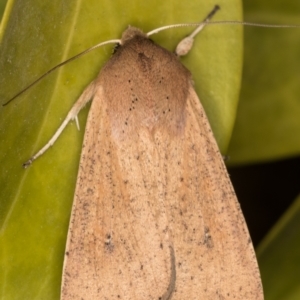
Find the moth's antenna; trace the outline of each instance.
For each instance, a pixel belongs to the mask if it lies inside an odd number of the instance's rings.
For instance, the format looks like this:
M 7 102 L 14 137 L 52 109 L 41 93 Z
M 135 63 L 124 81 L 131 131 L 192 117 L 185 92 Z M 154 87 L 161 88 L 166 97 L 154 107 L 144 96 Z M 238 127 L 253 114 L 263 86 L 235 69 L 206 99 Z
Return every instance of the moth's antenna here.
M 240 25 L 256 27 L 271 28 L 300 28 L 300 24 L 290 24 L 292 25 L 285 24 L 279 25 L 281 24 L 268 24 L 258 23 L 243 21 L 234 21 L 236 20 L 228 21 L 210 21 L 213 16 L 220 8 L 217 4 L 214 8 L 208 15 L 204 20 L 203 22 L 199 23 L 189 23 L 175 24 L 163 26 L 159 28 L 153 30 L 147 33 L 148 37 L 152 35 L 168 29 L 174 28 L 187 27 L 194 26 L 198 26 L 196 30 L 190 35 L 194 37 L 198 32 L 202 30 L 204 26 L 209 25 L 215 25 L 219 24 L 230 25 Z
M 210 23 L 210 20 L 220 8 L 217 4 L 213 9 L 206 17 L 203 21 L 203 22 L 196 24 L 178 24 L 161 27 L 157 29 L 151 31 L 147 33 L 148 37 L 161 31 L 172 28 L 180 27 L 193 26 L 197 25 L 197 28 L 187 37 L 180 41 L 176 48 L 175 52 L 178 56 L 182 56 L 187 54 L 190 50 L 192 47 L 194 40 L 194 38 L 205 26 L 206 25 Z
M 107 44 L 116 43 L 120 43 L 120 40 L 116 39 L 115 40 L 111 40 L 97 44 L 98 45 L 93 46 L 82 52 L 60 63 L 49 70 L 34 81 L 25 88 L 19 92 L 9 100 L 1 106 L 5 106 L 22 94 L 28 90 L 30 88 L 36 84 L 40 81 L 45 77 L 60 67 L 84 55 L 98 48 Z
M 300 28 L 300 25 L 294 24 L 290 25 L 266 24 L 248 22 L 240 21 L 210 21 L 214 15 L 220 8 L 217 4 L 214 8 L 201 23 L 197 23 L 177 24 L 165 26 L 158 28 L 147 33 L 148 37 L 159 32 L 167 29 L 174 28 L 192 26 L 198 26 L 189 36 L 185 38 L 177 45 L 175 53 L 179 56 L 184 56 L 189 52 L 192 47 L 194 41 L 194 37 L 207 25 L 214 25 L 218 24 L 231 25 L 239 25 L 259 27 L 270 28 Z
M 220 8 L 220 6 L 216 5 L 215 6 L 213 9 L 206 17 L 201 23 L 192 23 L 176 24 L 164 26 L 153 30 L 147 33 L 147 35 L 148 37 L 161 31 L 172 28 L 183 27 L 194 26 L 198 26 L 197 28 L 191 35 L 195 36 L 207 23 L 211 23 L 209 21 L 213 16 Z
M 205 23 L 207 24 L 205 25 L 215 25 L 219 24 L 230 25 L 240 25 L 256 27 L 271 28 L 300 28 L 300 24 L 290 24 L 292 25 L 285 24 L 279 25 L 281 24 L 268 24 L 258 23 L 243 21 L 210 21 Z M 196 23 L 195 25 L 197 25 Z
M 178 56 L 182 56 L 186 54 L 191 48 L 193 43 L 193 39 L 197 33 L 198 33 L 207 25 L 215 25 L 219 24 L 230 25 L 239 25 L 259 27 L 270 28 L 300 28 L 300 25 L 296 24 L 288 25 L 268 24 L 256 23 L 240 21 L 209 21 L 220 8 L 217 4 L 213 9 L 201 23 L 197 23 L 175 24 L 161 27 L 151 31 L 147 33 L 148 37 L 161 31 L 172 28 L 194 26 L 198 27 L 187 37 L 182 40 L 178 45 L 176 49 L 176 53 Z M 45 77 L 60 67 L 98 48 L 107 44 L 114 43 L 121 43 L 122 40 L 116 39 L 103 42 L 98 44 L 60 63 L 45 73 L 25 88 L 18 93 L 5 103 L 1 106 L 5 106 L 43 79 Z

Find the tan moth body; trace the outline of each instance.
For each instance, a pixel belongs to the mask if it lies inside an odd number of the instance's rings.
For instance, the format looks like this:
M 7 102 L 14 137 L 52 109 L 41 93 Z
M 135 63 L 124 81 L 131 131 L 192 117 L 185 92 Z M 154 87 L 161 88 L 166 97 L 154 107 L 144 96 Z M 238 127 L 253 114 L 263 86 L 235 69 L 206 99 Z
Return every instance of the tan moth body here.
M 81 97 L 77 105 L 80 109 L 89 99 L 93 100 L 87 123 L 78 176 L 64 264 L 61 299 L 170 299 L 174 300 L 191 299 L 263 299 L 262 288 L 255 255 L 245 222 L 205 113 L 194 90 L 190 73 L 179 61 L 175 55 L 155 44 L 136 28 L 129 28 L 123 33 L 122 44 Z

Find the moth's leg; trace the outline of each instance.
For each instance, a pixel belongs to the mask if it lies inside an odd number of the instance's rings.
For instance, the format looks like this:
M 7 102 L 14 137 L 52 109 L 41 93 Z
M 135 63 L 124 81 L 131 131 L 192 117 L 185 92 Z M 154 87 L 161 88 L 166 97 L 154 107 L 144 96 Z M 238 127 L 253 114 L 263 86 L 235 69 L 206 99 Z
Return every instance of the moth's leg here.
M 194 39 L 194 38 L 205 26 L 210 20 L 213 16 L 220 8 L 217 4 L 214 8 L 207 16 L 203 21 L 190 35 L 179 42 L 176 48 L 175 52 L 179 57 L 182 56 L 186 55 L 191 49 L 193 45 Z
M 71 109 L 61 125 L 46 145 L 42 148 L 33 156 L 26 162 L 23 165 L 24 169 L 31 165 L 34 160 L 35 160 L 44 153 L 47 149 L 51 147 L 60 135 L 70 121 L 76 119 L 79 112 L 93 97 L 95 93 L 96 81 L 97 80 L 94 80 L 88 85 Z M 78 126 L 78 121 L 76 120 L 77 128 Z

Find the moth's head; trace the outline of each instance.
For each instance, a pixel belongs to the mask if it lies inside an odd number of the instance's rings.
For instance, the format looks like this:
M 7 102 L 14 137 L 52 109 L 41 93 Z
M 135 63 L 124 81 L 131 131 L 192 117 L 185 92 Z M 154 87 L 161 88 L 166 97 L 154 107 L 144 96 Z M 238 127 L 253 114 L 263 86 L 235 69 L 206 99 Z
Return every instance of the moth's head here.
M 147 35 L 140 30 L 140 29 L 130 26 L 123 32 L 121 40 L 121 45 L 123 45 L 128 41 L 138 36 L 142 37 L 147 38 Z

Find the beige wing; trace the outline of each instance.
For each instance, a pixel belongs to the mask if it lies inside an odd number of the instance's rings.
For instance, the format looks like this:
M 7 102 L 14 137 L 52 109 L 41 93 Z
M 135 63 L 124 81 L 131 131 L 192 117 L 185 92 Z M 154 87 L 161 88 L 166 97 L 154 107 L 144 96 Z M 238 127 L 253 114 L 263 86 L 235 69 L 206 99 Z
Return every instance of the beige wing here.
M 89 116 L 85 135 L 69 232 L 64 267 L 61 299 L 173 299 L 262 299 L 262 290 L 255 256 L 245 222 L 206 117 L 194 91 L 191 87 L 186 110 L 186 124 L 182 133 L 175 136 L 168 136 L 168 130 L 159 129 L 152 133 L 140 127 L 135 134 L 117 143 L 112 137 L 110 122 L 101 88 L 96 93 Z
M 174 290 L 175 272 L 174 249 L 170 246 L 167 219 L 163 201 L 164 189 L 163 183 L 159 183 L 158 165 L 154 170 L 143 165 L 144 163 L 152 165 L 158 154 L 155 146 L 149 147 L 147 137 L 140 139 L 140 143 L 135 144 L 133 140 L 126 140 L 118 145 L 113 141 L 110 126 L 110 122 L 103 99 L 101 87 L 95 95 L 89 115 L 85 135 L 78 176 L 69 230 L 63 273 L 61 299 L 168 299 Z
M 167 178 L 171 179 L 168 183 L 167 213 L 170 226 L 172 232 L 171 236 L 175 251 L 176 267 L 176 280 L 175 291 L 172 299 L 241 299 L 254 300 L 263 299 L 263 295 L 259 271 L 250 236 L 226 169 L 206 116 L 195 91 L 190 85 L 187 106 L 187 114 L 185 131 L 181 141 L 176 141 L 168 151 L 169 162 L 165 164 L 169 166 Z M 180 164 L 180 172 L 176 172 Z

